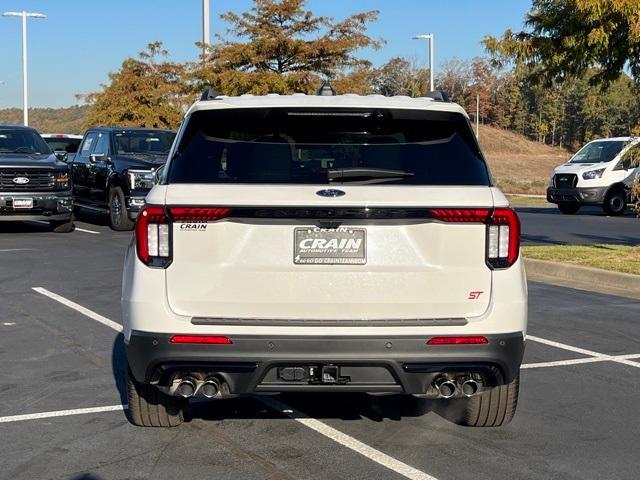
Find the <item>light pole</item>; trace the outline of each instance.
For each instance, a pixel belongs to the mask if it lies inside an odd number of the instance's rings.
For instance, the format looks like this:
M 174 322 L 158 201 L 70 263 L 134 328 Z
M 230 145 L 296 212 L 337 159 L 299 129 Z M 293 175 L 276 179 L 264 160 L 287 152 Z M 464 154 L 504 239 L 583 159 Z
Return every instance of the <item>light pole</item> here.
M 27 17 L 38 18 L 46 18 L 46 16 L 40 13 L 35 13 L 23 11 L 19 12 L 5 12 L 2 16 L 13 16 L 22 17 L 22 52 L 23 74 L 23 122 L 26 127 L 28 124 L 28 83 L 27 60 Z
M 206 64 L 207 47 L 210 42 L 210 5 L 209 0 L 203 0 L 202 5 L 202 17 L 203 25 L 202 23 L 203 33 L 202 31 L 203 37 L 202 41 L 203 47 L 203 64 Z
M 429 33 L 431 34 L 426 34 L 414 36 L 413 39 L 418 40 L 429 40 L 429 48 L 428 52 L 429 56 L 429 61 L 430 83 L 430 91 L 434 91 L 434 33 Z

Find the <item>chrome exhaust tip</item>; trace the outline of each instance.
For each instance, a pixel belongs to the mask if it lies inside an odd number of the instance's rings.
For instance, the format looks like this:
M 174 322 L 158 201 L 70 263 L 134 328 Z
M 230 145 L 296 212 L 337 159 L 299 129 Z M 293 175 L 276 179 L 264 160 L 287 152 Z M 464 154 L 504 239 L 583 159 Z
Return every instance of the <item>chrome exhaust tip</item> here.
M 201 387 L 200 392 L 207 398 L 214 398 L 219 394 L 221 385 L 219 380 L 214 377 L 210 377 L 206 379 Z
M 456 384 L 452 381 L 442 377 L 434 382 L 434 385 L 438 391 L 441 397 L 446 399 L 450 398 L 455 395 L 456 391 Z
M 181 380 L 175 392 L 180 396 L 184 398 L 189 398 L 193 396 L 196 392 L 197 384 L 195 380 L 190 377 L 186 377 Z
M 479 384 L 475 380 L 471 379 L 464 381 L 461 387 L 462 394 L 466 396 L 466 397 L 470 397 L 476 394 L 479 390 Z

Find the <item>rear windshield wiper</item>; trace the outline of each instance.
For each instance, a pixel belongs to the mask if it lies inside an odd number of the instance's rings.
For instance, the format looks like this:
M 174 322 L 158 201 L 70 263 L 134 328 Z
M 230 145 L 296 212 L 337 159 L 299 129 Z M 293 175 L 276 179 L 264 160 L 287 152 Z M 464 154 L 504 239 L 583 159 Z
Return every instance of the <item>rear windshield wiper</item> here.
M 354 168 L 331 169 L 328 171 L 329 181 L 339 183 L 360 183 L 364 184 L 381 183 L 395 181 L 407 177 L 415 176 L 413 172 L 397 170 L 360 167 L 352 167 Z

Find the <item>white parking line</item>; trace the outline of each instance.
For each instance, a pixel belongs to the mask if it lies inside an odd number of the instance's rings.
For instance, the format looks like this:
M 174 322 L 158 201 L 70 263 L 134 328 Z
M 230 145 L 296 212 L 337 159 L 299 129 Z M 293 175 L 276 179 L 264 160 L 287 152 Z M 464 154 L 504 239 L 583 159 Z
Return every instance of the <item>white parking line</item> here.
M 78 304 L 59 295 L 49 291 L 47 289 L 40 287 L 32 287 L 33 290 L 54 300 L 66 306 L 79 312 L 88 317 L 113 329 L 119 332 L 122 332 L 123 326 L 101 315 Z
M 100 232 L 76 227 L 74 229 L 81 232 L 93 234 L 100 234 Z M 32 220 L 30 221 L 34 223 L 45 224 L 49 224 L 49 222 L 38 220 Z
M 407 478 L 414 480 L 437 480 L 436 478 L 423 472 L 400 461 L 318 420 L 312 418 L 271 397 L 260 397 L 259 400 L 270 408 L 286 415 L 294 420 L 336 442 L 345 447 L 358 453 L 372 461 L 389 469 Z
M 621 358 L 617 356 L 613 356 L 573 346 L 527 334 L 527 340 L 529 340 L 547 345 L 566 350 L 586 355 L 600 359 L 604 361 L 610 361 L 640 368 L 640 363 L 631 361 L 625 358 Z
M 520 368 L 524 369 L 543 368 L 549 367 L 573 365 L 579 364 L 603 362 L 612 361 L 613 359 L 620 360 L 633 359 L 640 358 L 640 354 L 629 354 L 625 355 L 621 355 L 598 357 L 592 357 L 566 360 L 545 362 L 522 364 Z
M 75 230 L 78 231 L 91 234 L 100 234 L 100 232 L 86 229 L 81 228 L 77 227 L 75 227 Z
M 125 405 L 112 405 L 108 406 L 87 408 L 67 410 L 43 412 L 30 414 L 7 416 L 0 417 L 0 423 L 5 423 L 49 418 L 96 413 L 119 411 L 129 408 Z

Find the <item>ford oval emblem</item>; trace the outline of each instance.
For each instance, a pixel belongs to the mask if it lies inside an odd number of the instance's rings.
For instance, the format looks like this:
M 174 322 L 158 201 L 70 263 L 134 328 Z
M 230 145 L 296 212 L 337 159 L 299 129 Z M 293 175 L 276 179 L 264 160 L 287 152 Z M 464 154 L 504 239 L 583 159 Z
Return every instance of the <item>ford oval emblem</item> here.
M 29 183 L 29 178 L 25 177 L 16 177 L 12 180 L 14 184 L 20 185 L 24 185 L 28 183 Z
M 341 190 L 335 189 L 324 189 L 316 192 L 317 195 L 324 197 L 340 197 L 345 195 L 345 192 Z

